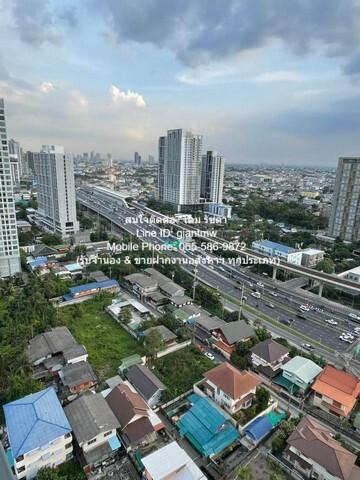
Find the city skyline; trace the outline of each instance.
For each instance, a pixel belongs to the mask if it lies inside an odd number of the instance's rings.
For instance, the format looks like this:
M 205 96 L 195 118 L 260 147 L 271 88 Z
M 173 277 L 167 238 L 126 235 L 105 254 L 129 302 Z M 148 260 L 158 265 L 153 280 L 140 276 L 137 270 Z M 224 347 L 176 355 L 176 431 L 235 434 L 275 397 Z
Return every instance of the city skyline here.
M 36 150 L 44 143 L 65 145 L 67 151 L 77 153 L 89 150 L 112 152 L 115 158 L 132 159 L 134 151 L 156 154 L 158 138 L 162 131 L 187 125 L 194 132 L 201 131 L 206 141 L 204 151 L 216 145 L 230 164 L 273 164 L 335 166 L 339 156 L 358 156 L 359 108 L 358 82 L 359 74 L 358 48 L 360 15 L 355 0 L 339 6 L 337 2 L 327 2 L 327 15 L 320 15 L 321 2 L 295 2 L 292 11 L 292 28 L 282 3 L 266 2 L 231 1 L 224 5 L 216 2 L 206 10 L 200 2 L 183 2 L 167 12 L 161 1 L 151 1 L 140 10 L 135 3 L 105 1 L 98 4 L 83 2 L 75 6 L 70 1 L 26 2 L 26 7 L 14 0 L 1 3 L 0 38 L 0 53 L 0 90 L 7 104 L 9 137 L 17 139 L 26 150 Z

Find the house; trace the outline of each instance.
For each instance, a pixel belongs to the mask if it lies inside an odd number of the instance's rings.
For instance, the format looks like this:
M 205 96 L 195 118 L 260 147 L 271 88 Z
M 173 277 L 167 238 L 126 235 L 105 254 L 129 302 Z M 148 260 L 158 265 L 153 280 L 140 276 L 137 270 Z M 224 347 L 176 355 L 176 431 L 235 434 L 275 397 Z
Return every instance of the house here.
M 210 399 L 194 394 L 188 395 L 187 399 L 190 408 L 184 413 L 180 417 L 176 424 L 178 430 L 181 437 L 185 437 L 188 441 L 202 456 L 211 458 L 218 455 L 228 447 L 239 439 L 239 433 L 232 423 L 228 415 L 220 410 Z
M 174 296 L 170 298 L 170 303 L 174 306 L 178 308 L 179 308 L 183 307 L 187 305 L 191 305 L 193 301 L 191 298 L 185 295 L 181 295 L 183 296 Z
M 70 393 L 74 394 L 78 394 L 82 392 L 91 389 L 99 382 L 89 363 L 81 361 L 74 364 L 70 364 L 63 367 L 59 374 L 62 383 L 65 387 L 69 389 Z
M 36 367 L 42 366 L 44 370 L 44 376 L 48 372 L 55 375 L 61 370 L 62 366 L 79 362 L 85 362 L 88 357 L 85 347 L 77 343 L 67 327 L 56 327 L 47 332 L 39 334 L 29 341 L 26 353 L 29 362 Z
M 236 346 L 239 342 L 245 342 L 250 340 L 255 334 L 253 328 L 248 325 L 244 320 L 238 320 L 238 321 L 226 323 L 226 322 L 219 327 L 212 330 L 212 335 L 216 340 L 213 346 L 218 349 L 225 357 L 225 358 L 230 359 L 231 353 L 235 352 Z
M 180 296 L 184 296 L 185 289 L 169 279 L 168 277 L 162 274 L 154 268 L 151 267 L 144 269 L 144 273 L 149 277 L 157 282 L 160 292 L 169 297 Z
M 161 395 L 166 388 L 162 382 L 156 377 L 152 371 L 148 369 L 145 365 L 138 365 L 133 366 L 128 369 L 127 373 L 127 377 L 129 381 L 135 388 L 144 399 L 151 408 L 155 407 L 160 403 Z
M 85 473 L 89 473 L 104 461 L 114 456 L 120 447 L 120 443 L 116 433 L 119 423 L 103 396 L 99 393 L 95 394 L 90 393 L 86 393 L 73 401 L 64 408 L 67 417 L 73 431 L 76 443 L 76 452 L 79 462 L 83 466 Z
M 251 406 L 253 399 L 255 395 L 257 386 L 261 384 L 261 380 L 254 374 L 247 371 L 240 371 L 229 363 L 225 362 L 206 372 L 204 376 L 206 380 L 203 386 L 205 393 L 219 405 L 227 410 L 230 414 L 234 414 L 240 410 Z
M 251 359 L 253 367 L 258 371 L 271 379 L 280 372 L 281 367 L 289 358 L 289 351 L 287 348 L 271 339 L 266 339 L 251 348 Z
M 3 406 L 5 420 L 14 468 L 17 479 L 29 480 L 35 478 L 39 469 L 46 467 L 53 467 L 61 464 L 72 458 L 73 449 L 71 427 L 53 388 L 49 388 L 26 396 Z
M 158 288 L 158 282 L 154 279 L 147 276 L 141 273 L 134 273 L 124 277 L 127 282 L 131 285 L 134 292 L 135 293 L 141 296 L 147 297 L 151 294 L 156 292 Z
M 149 444 L 157 440 L 156 433 L 149 417 L 148 407 L 140 395 L 132 391 L 129 386 L 124 383 L 115 387 L 106 397 L 106 401 L 116 417 L 119 423 L 119 429 L 121 437 L 125 446 L 128 451 L 144 443 Z
M 201 310 L 199 307 L 192 305 L 186 305 L 181 308 L 177 308 L 174 312 L 174 314 L 176 318 L 184 323 L 193 324 L 195 324 L 202 314 Z
M 252 242 L 252 249 L 260 253 L 262 253 L 272 257 L 278 258 L 292 264 L 301 265 L 302 257 L 302 251 L 298 250 L 283 244 L 278 243 L 267 240 L 261 240 Z
M 301 394 L 305 393 L 322 370 L 323 369 L 313 362 L 313 361 L 301 356 L 296 356 L 281 366 L 282 373 L 273 378 L 273 382 L 289 391 L 291 394 L 299 392 Z
M 177 336 L 173 332 L 163 325 L 159 325 L 157 326 L 151 327 L 143 332 L 143 333 L 145 337 L 149 335 L 149 333 L 154 332 L 158 333 L 156 334 L 161 337 L 166 347 L 175 344 Z
M 180 447 L 178 443 L 174 441 L 150 454 L 142 458 L 141 460 L 144 466 L 143 476 L 148 480 L 167 480 L 171 478 L 173 480 L 206 480 L 206 477 L 200 469 L 183 448 Z
M 343 418 L 349 417 L 355 406 L 360 395 L 360 381 L 357 377 L 339 370 L 331 366 L 326 366 L 320 374 L 312 386 L 312 389 L 314 393 L 313 400 L 313 405 L 327 412 Z
M 360 468 L 355 465 L 356 455 L 343 448 L 340 443 L 333 438 L 332 433 L 328 428 L 317 422 L 311 416 L 306 416 L 302 418 L 294 431 L 289 437 L 287 441 L 287 446 L 283 454 L 284 458 L 288 461 L 300 472 L 303 477 L 311 479 L 315 478 L 321 480 L 358 480 L 360 477 Z
M 92 296 L 97 294 L 103 291 L 106 291 L 112 293 L 117 293 L 120 289 L 118 281 L 109 279 L 111 280 L 107 280 L 99 282 L 94 282 L 82 285 L 75 286 L 70 288 L 68 293 L 63 296 L 64 301 L 69 301 L 84 297 Z

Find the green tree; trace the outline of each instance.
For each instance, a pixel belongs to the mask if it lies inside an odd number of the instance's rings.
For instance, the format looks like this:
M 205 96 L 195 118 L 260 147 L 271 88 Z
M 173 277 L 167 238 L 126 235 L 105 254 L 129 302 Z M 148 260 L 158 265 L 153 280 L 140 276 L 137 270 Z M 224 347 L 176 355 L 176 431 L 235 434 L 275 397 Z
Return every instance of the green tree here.
M 252 480 L 253 476 L 252 475 L 251 469 L 249 465 L 243 466 L 240 465 L 237 469 L 235 474 L 235 478 L 238 480 Z
M 271 446 L 272 453 L 276 454 L 281 452 L 285 447 L 286 443 L 284 437 L 281 435 L 277 435 L 273 440 Z
M 257 413 L 259 413 L 266 409 L 268 407 L 270 398 L 270 393 L 266 389 L 262 387 L 258 387 L 256 391 L 255 397 L 256 407 Z
M 123 308 L 122 308 L 120 312 L 118 317 L 120 322 L 122 322 L 126 324 L 128 324 L 130 323 L 132 319 L 132 315 L 131 310 L 127 307 Z
M 322 271 L 329 274 L 333 273 L 335 264 L 334 263 L 330 258 L 324 258 L 321 262 L 320 261 L 316 267 L 317 270 Z
M 151 329 L 147 334 L 144 339 L 144 346 L 147 354 L 151 359 L 155 357 L 156 357 L 157 353 L 164 349 L 165 345 L 163 340 L 161 336 L 156 329 Z

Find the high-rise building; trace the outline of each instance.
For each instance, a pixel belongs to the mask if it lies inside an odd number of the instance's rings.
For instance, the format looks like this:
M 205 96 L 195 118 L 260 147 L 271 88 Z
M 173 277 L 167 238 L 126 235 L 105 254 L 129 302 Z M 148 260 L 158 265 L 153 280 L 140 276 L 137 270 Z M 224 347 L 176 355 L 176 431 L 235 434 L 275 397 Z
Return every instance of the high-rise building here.
M 329 223 L 329 235 L 335 238 L 339 238 L 346 241 L 355 242 L 360 241 L 360 158 L 346 158 L 340 157 L 338 164 L 332 206 L 332 211 Z
M 148 157 L 148 162 L 149 164 L 153 164 L 155 161 L 155 159 L 153 155 L 149 154 Z
M 1 139 L 0 152 L 0 278 L 12 276 L 21 271 L 19 250 L 15 208 L 13 186 L 10 161 L 9 157 L 5 118 L 4 100 L 0 98 L 0 135 Z
M 201 198 L 207 202 L 222 203 L 224 171 L 224 157 L 212 151 L 207 151 L 206 155 L 202 156 L 201 185 Z
M 200 204 L 201 169 L 202 136 L 193 134 L 188 131 L 182 129 L 168 130 L 166 137 L 160 137 L 159 142 L 159 199 L 165 203 L 169 203 L 176 206 L 177 211 L 181 211 L 184 206 L 194 206 Z
M 41 152 L 34 155 L 35 177 L 37 183 L 38 195 L 38 209 L 36 217 L 39 224 L 44 227 L 47 231 L 66 237 L 74 234 L 79 231 L 79 224 L 77 220 L 76 213 L 75 185 L 73 163 L 71 156 L 65 154 L 63 146 L 43 146 Z
M 140 166 L 141 164 L 141 155 L 137 152 L 135 152 L 134 155 L 134 162 L 135 166 Z
M 21 171 L 22 165 L 22 151 L 19 142 L 15 141 L 14 139 L 10 139 L 8 142 L 9 151 L 9 155 L 13 185 L 14 187 L 20 184 Z

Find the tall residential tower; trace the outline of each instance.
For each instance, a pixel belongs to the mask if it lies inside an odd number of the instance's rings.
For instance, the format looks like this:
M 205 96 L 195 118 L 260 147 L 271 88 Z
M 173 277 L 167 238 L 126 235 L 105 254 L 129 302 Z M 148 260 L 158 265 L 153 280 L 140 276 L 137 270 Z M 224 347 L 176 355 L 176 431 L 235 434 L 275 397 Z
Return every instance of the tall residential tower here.
M 0 135 L 1 139 L 0 152 L 0 278 L 9 277 L 21 271 L 16 219 L 16 218 L 11 167 L 9 155 L 5 120 L 4 101 L 0 97 Z
M 79 231 L 79 224 L 77 220 L 76 213 L 75 183 L 73 165 L 73 160 L 70 155 L 66 155 L 62 146 L 43 146 L 41 152 L 34 155 L 34 163 L 35 175 L 38 191 L 38 201 L 37 222 L 48 231 L 63 237 L 67 237 L 72 235 Z
M 339 159 L 332 205 L 332 211 L 329 223 L 329 235 L 335 238 L 351 242 L 356 242 L 360 240 L 360 158 L 346 158 L 340 157 Z
M 211 151 L 207 151 L 206 155 L 202 156 L 201 186 L 201 198 L 206 202 L 222 203 L 224 172 L 224 158 L 215 152 Z
M 177 211 L 182 211 L 183 207 L 197 205 L 200 203 L 201 171 L 202 136 L 193 134 L 189 131 L 181 129 L 177 129 L 168 131 L 166 136 L 159 139 L 159 176 L 158 180 L 159 190 L 159 200 L 173 205 Z

